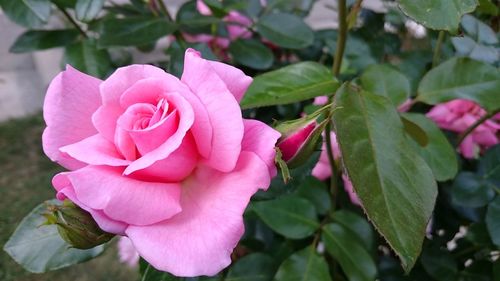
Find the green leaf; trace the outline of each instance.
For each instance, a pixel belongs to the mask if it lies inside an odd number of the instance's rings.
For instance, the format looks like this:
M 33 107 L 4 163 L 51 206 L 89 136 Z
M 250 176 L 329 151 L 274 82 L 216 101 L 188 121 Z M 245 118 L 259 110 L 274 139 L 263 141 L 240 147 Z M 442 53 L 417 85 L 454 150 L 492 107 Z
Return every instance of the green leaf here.
M 335 92 L 339 85 L 330 70 L 321 64 L 313 62 L 302 62 L 256 76 L 246 93 L 241 103 L 241 107 L 245 109 L 266 106 L 294 103 L 323 95 L 331 94 Z
M 384 97 L 362 91 L 346 83 L 336 94 L 334 105 L 343 108 L 335 111 L 332 118 L 343 158 L 344 165 L 353 184 L 355 190 L 369 218 L 401 259 L 403 267 L 407 272 L 411 269 L 419 255 L 427 224 L 433 210 L 437 192 L 437 187 L 430 169 L 424 161 L 413 149 L 404 134 L 403 126 L 396 110 L 390 101 Z
M 463 37 L 454 37 L 450 39 L 459 56 L 465 56 L 470 58 L 476 60 L 492 64 L 496 63 L 499 59 L 499 54 L 497 50 L 494 46 L 488 46 L 481 44 L 479 44 L 469 37 L 464 35 Z
M 47 204 L 60 204 L 59 200 L 49 200 L 35 207 L 21 222 L 15 231 L 4 246 L 4 249 L 13 259 L 27 270 L 34 273 L 40 273 L 65 267 L 86 261 L 99 255 L 105 250 L 103 245 L 87 250 L 82 250 L 71 248 L 59 235 L 56 225 L 42 225 L 47 221 L 43 214 L 46 210 Z
M 65 63 L 69 64 L 80 71 L 93 76 L 100 77 L 104 77 L 110 72 L 111 68 L 111 60 L 109 54 L 106 50 L 98 50 L 94 42 L 88 40 L 80 42 L 67 46 L 65 50 L 64 59 Z
M 61 30 L 30 30 L 25 32 L 19 36 L 11 47 L 9 51 L 13 53 L 21 53 L 30 52 L 38 50 L 42 50 L 56 47 L 65 46 L 75 41 L 79 34 L 77 30 L 73 29 L 63 29 Z
M 497 16 L 498 14 L 498 9 L 499 9 L 496 4 L 492 3 L 492 0 L 479 0 L 479 5 L 477 9 L 477 12 L 488 15 Z
M 468 35 L 475 39 L 476 42 L 487 44 L 498 44 L 499 41 L 495 32 L 491 27 L 477 19 L 471 15 L 466 15 L 462 18 L 461 25 L 462 27 Z
M 301 18 L 291 14 L 281 13 L 274 13 L 263 16 L 257 21 L 257 30 L 262 36 L 278 46 L 291 49 L 301 49 L 307 47 L 313 43 L 314 39 L 314 34 L 312 30 Z
M 141 277 L 140 281 L 221 281 L 219 275 L 212 277 L 207 277 L 203 276 L 199 277 L 177 277 L 167 272 L 160 271 L 156 269 L 144 260 L 142 258 L 139 263 L 140 267 L 140 271 Z
M 361 82 L 364 89 L 369 92 L 387 97 L 392 101 L 395 106 L 398 106 L 407 101 L 411 93 L 411 87 L 410 82 L 406 76 L 389 65 L 371 65 L 365 70 L 361 76 Z
M 496 199 L 489 204 L 488 207 L 485 220 L 487 227 L 489 233 L 492 240 L 495 245 L 500 247 L 500 196 L 497 196 Z
M 500 186 L 500 144 L 498 144 L 493 147 L 487 150 L 483 157 L 480 160 L 478 168 L 478 172 L 485 180 L 489 180 L 496 183 Z
M 295 239 L 300 239 L 305 238 L 313 234 L 315 230 L 319 227 L 319 222 L 316 215 L 316 211 L 314 205 L 307 200 L 293 196 L 285 196 L 278 199 L 258 202 L 254 203 L 252 208 L 262 221 L 268 225 L 272 229 L 278 233 L 288 238 Z
M 156 42 L 157 40 L 174 32 L 177 28 L 177 25 L 162 18 L 154 18 L 146 16 L 137 16 L 139 17 L 117 18 L 109 18 L 100 23 L 101 36 L 98 40 L 98 46 L 101 48 L 112 46 L 141 46 L 147 44 Z
M 343 226 L 336 223 L 332 223 L 323 227 L 322 238 L 325 244 L 326 249 L 335 259 L 339 263 L 349 280 L 354 281 L 374 281 L 377 274 L 377 269 L 374 261 L 372 258 L 355 237 L 353 237 L 352 232 Z
M 277 272 L 274 278 L 274 281 L 328 281 L 332 280 L 329 274 L 328 266 L 324 258 L 317 254 L 316 250 L 312 245 L 304 249 L 293 254 L 282 263 Z
M 48 20 L 50 16 L 51 8 L 51 2 L 48 0 L 0 0 L 0 5 L 3 11 L 9 18 L 9 19 L 18 24 L 28 28 L 36 28 L 40 27 L 45 24 Z
M 104 0 L 78 0 L 75 7 L 76 17 L 78 20 L 86 22 L 89 21 L 93 20 L 99 13 L 101 11 L 104 4 Z
M 480 176 L 474 173 L 470 172 L 461 172 L 457 177 L 454 182 L 452 192 L 452 202 L 455 204 L 468 207 L 481 207 L 486 205 L 494 198 L 495 194 L 494 190 L 492 188 L 492 184 L 486 181 Z
M 275 270 L 272 258 L 265 254 L 259 253 L 255 253 L 244 257 L 236 262 L 233 266 L 230 267 L 228 274 L 224 280 L 225 281 L 271 281 Z
M 458 161 L 455 150 L 446 137 L 433 121 L 421 114 L 411 113 L 404 113 L 402 116 L 418 125 L 422 129 L 423 129 L 428 138 L 428 144 L 424 147 L 415 143 L 414 147 L 419 154 L 426 162 L 432 170 L 433 173 L 436 180 L 443 181 L 453 179 L 457 173 L 458 169 Z
M 454 99 L 467 99 L 476 102 L 488 111 L 493 111 L 500 108 L 500 91 L 497 90 L 500 88 L 500 73 L 498 69 L 488 64 L 476 61 L 466 58 L 453 58 L 433 69 L 426 74 L 419 84 L 417 100 L 425 103 L 432 104 L 442 103 Z
M 419 23 L 431 29 L 446 30 L 453 32 L 457 30 L 462 16 L 467 13 L 473 12 L 478 4 L 476 0 L 450 0 L 446 1 L 438 0 L 421 0 L 417 1 L 411 0 L 399 0 L 399 5 L 401 9 L 405 14 Z
M 296 192 L 296 194 L 305 199 L 309 200 L 315 207 L 318 213 L 324 215 L 330 210 L 331 205 L 331 201 L 329 193 L 325 184 L 321 181 L 311 176 L 307 176 L 301 183 Z
M 272 52 L 264 45 L 257 40 L 249 39 L 238 39 L 233 41 L 229 47 L 229 52 L 233 57 L 236 62 L 242 65 L 250 67 L 255 69 L 262 70 L 270 68 L 272 65 L 274 60 L 274 56 Z
M 373 250 L 375 243 L 375 239 L 374 234 L 372 228 L 366 219 L 350 211 L 344 210 L 339 210 L 334 213 L 333 216 L 334 221 L 338 223 L 347 229 L 350 230 L 353 236 L 358 238 L 358 242 L 368 251 Z
M 428 274 L 437 280 L 442 281 L 457 281 L 458 267 L 456 262 L 450 252 L 439 248 L 437 244 L 434 246 L 425 248 L 422 254 L 421 258 L 421 262 L 424 268 Z
M 421 146 L 424 147 L 428 145 L 429 141 L 428 137 L 425 131 L 417 124 L 411 120 L 407 119 L 404 115 L 401 115 L 401 120 L 403 124 L 405 132 L 415 141 Z

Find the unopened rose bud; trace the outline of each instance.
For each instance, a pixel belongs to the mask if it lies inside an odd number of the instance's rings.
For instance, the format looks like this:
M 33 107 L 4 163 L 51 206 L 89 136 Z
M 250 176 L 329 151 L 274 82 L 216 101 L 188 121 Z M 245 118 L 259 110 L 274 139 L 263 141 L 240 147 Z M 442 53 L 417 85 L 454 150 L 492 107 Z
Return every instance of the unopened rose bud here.
M 66 199 L 62 205 L 53 205 L 49 206 L 49 210 L 51 213 L 44 215 L 47 219 L 47 224 L 53 224 L 57 225 L 58 231 L 61 237 L 74 248 L 81 249 L 89 249 L 105 243 L 116 235 L 102 231 L 89 213 L 74 204 Z
M 280 150 L 282 154 L 282 158 L 287 164 L 291 168 L 297 167 L 306 162 L 315 150 L 317 146 L 318 142 L 321 138 L 321 133 L 324 129 L 328 121 L 328 118 L 319 123 L 316 121 L 331 107 L 327 106 L 322 108 L 310 115 L 302 118 L 281 123 L 275 129 L 283 135 L 278 141 L 277 146 Z

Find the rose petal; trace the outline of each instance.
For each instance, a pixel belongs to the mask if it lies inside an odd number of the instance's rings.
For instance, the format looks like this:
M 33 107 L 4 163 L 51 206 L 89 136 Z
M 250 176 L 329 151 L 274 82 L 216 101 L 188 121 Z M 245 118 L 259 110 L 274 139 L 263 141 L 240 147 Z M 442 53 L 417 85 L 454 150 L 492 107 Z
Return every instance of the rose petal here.
M 243 38 L 247 39 L 251 37 L 252 33 L 249 28 L 252 24 L 251 19 L 244 15 L 238 12 L 234 11 L 230 11 L 224 18 L 224 20 L 227 24 L 228 35 L 231 40 L 235 40 L 239 38 Z
M 203 1 L 204 0 L 197 0 L 196 3 L 196 7 L 198 11 L 201 15 L 210 16 L 212 15 L 212 13 L 210 9 Z
M 59 148 L 61 151 L 66 153 L 72 157 L 87 164 L 94 165 L 125 166 L 131 162 L 122 158 L 122 155 L 117 151 L 115 145 L 104 138 L 99 134 L 87 138 L 79 142 Z
M 136 160 L 129 165 L 124 172 L 125 176 L 133 172 L 147 167 L 151 165 L 155 162 L 166 158 L 180 146 L 187 132 L 193 124 L 195 116 L 193 109 L 189 103 L 181 96 L 177 94 L 167 93 L 166 95 L 166 99 L 175 106 L 179 113 L 179 119 L 180 119 L 177 130 L 174 134 L 169 137 L 165 142 L 155 149 L 149 152 Z
M 100 90 L 102 98 L 102 103 L 106 105 L 110 104 L 119 105 L 120 98 L 125 91 L 138 81 L 147 78 L 155 77 L 160 78 L 165 77 L 166 72 L 157 67 L 150 65 L 144 65 L 137 64 L 119 68 L 108 78 L 100 85 Z
M 91 121 L 91 117 L 100 105 L 99 86 L 102 81 L 98 79 L 82 73 L 68 65 L 65 70 L 53 79 L 47 91 L 43 109 L 44 117 L 47 127 L 43 133 L 43 148 L 46 155 L 52 160 L 57 162 L 64 167 L 71 170 L 79 168 L 86 165 L 60 152 L 59 148 L 79 141 L 93 135 L 97 132 Z
M 71 183 L 78 200 L 86 206 L 95 210 L 101 210 L 111 219 L 137 225 L 147 225 L 156 223 L 169 218 L 181 211 L 179 200 L 181 189 L 180 184 L 176 183 L 162 183 L 141 181 L 126 177 L 121 175 L 121 169 L 99 166 L 88 166 L 65 175 Z
M 52 183 L 55 188 L 58 192 L 57 195 L 57 199 L 61 200 L 68 199 L 77 205 L 91 214 L 94 219 L 101 229 L 107 232 L 123 235 L 127 226 L 125 223 L 120 222 L 113 220 L 108 217 L 100 210 L 95 210 L 91 208 L 80 202 L 77 198 L 70 181 L 67 177 L 67 172 L 65 173 L 59 173 L 53 178 Z
M 280 138 L 281 134 L 277 131 L 273 129 L 269 126 L 259 121 L 255 120 L 248 119 L 244 119 L 244 124 L 245 130 L 244 137 L 242 143 L 242 151 L 248 151 L 253 152 L 258 155 L 261 159 L 268 167 L 270 176 L 273 177 L 277 174 L 277 170 L 274 162 L 275 156 L 275 152 L 274 148 L 277 141 Z
M 210 122 L 212 126 L 213 134 L 211 141 L 211 152 L 209 157 L 206 162 L 210 166 L 224 172 L 231 171 L 235 166 L 241 150 L 241 143 L 244 131 L 241 110 L 237 102 L 224 83 L 216 73 L 210 63 L 206 60 L 202 59 L 199 53 L 192 49 L 187 49 L 185 56 L 184 71 L 181 79 L 198 97 L 206 108 Z M 207 139 L 198 139 L 197 133 L 193 132 L 196 141 L 210 141 Z
M 230 255 L 244 231 L 242 215 L 252 195 L 260 188 L 267 187 L 270 182 L 266 166 L 258 156 L 250 152 L 242 152 L 234 171 L 230 173 L 222 173 L 205 166 L 197 169 L 193 177 L 183 183 L 181 203 L 183 211 L 169 220 L 149 226 L 130 226 L 126 231 L 127 236 L 133 241 L 134 245 L 142 257 L 159 270 L 167 271 L 177 276 L 185 276 L 214 275 L 231 263 Z
M 113 104 L 111 105 L 104 105 L 100 106 L 97 110 L 92 116 L 92 122 L 94 126 L 97 130 L 103 137 L 109 141 L 114 142 L 115 140 L 115 136 L 116 124 L 119 117 L 125 110 L 117 104 Z
M 239 103 L 253 80 L 250 76 L 245 75 L 240 69 L 234 67 L 220 62 L 210 61 L 210 64 L 214 70 L 220 78 L 226 85 L 228 89 Z
M 165 159 L 157 161 L 153 164 L 145 169 L 139 170 L 131 174 L 132 177 L 142 180 L 150 181 L 171 182 L 180 182 L 192 173 L 198 161 L 198 154 L 196 149 L 196 145 L 192 136 L 189 132 L 184 138 L 179 148 L 172 153 Z

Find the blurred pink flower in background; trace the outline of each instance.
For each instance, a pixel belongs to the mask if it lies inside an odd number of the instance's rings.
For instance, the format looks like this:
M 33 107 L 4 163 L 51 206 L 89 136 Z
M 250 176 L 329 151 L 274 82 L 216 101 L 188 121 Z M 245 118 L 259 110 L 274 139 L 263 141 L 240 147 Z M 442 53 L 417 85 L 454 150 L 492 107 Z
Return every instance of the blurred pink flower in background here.
M 463 99 L 459 99 L 436 105 L 427 113 L 427 117 L 435 121 L 440 128 L 460 134 L 464 132 L 486 114 L 488 113 L 474 102 Z M 477 157 L 479 153 L 500 142 L 500 113 L 494 116 L 480 125 L 465 138 L 458 148 L 464 157 L 469 159 Z
M 222 19 L 227 25 L 228 37 L 224 37 L 210 34 L 192 34 L 184 33 L 183 35 L 187 42 L 192 43 L 206 43 L 212 50 L 218 56 L 225 60 L 229 59 L 227 52 L 230 42 L 240 38 L 247 39 L 252 37 L 252 32 L 248 29 L 252 24 L 252 20 L 239 12 L 235 11 L 231 11 Z M 200 14 L 207 16 L 211 16 L 212 12 L 208 6 L 201 0 L 197 0 L 197 9 Z
M 331 176 L 331 170 L 327 152 L 326 148 L 326 144 L 327 143 L 323 142 L 321 155 L 318 162 L 315 166 L 312 171 L 312 175 L 320 180 L 325 180 Z M 353 204 L 359 205 L 361 204 L 358 197 L 355 192 L 352 183 L 349 178 L 349 176 L 342 170 L 342 177 L 345 191 L 347 192 Z M 330 132 L 333 154 L 335 161 L 338 162 L 341 157 L 340 150 L 336 139 L 336 135 L 334 132 Z
M 120 262 L 124 263 L 131 267 L 135 267 L 138 265 L 140 256 L 139 255 L 134 246 L 129 238 L 123 236 L 119 238 L 118 245 L 118 253 Z

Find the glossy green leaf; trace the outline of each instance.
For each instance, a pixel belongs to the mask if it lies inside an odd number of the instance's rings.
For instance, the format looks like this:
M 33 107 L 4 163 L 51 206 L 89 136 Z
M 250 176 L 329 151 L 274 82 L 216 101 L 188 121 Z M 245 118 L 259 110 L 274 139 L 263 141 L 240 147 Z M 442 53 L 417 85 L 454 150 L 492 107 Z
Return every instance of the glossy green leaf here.
M 324 258 L 318 254 L 313 246 L 309 246 L 302 250 L 293 254 L 282 263 L 277 272 L 274 278 L 274 281 L 328 281 L 332 280 L 329 274 L 328 266 Z
M 421 0 L 417 1 L 413 0 L 398 0 L 401 9 L 405 14 L 419 23 L 431 29 L 446 30 L 453 32 L 457 30 L 462 16 L 467 13 L 473 12 L 478 4 L 476 0 L 449 0 L 445 1 L 439 0 Z
M 339 85 L 330 70 L 323 65 L 313 62 L 302 62 L 256 76 L 246 93 L 241 103 L 241 107 L 245 109 L 266 106 L 293 103 L 313 98 L 318 96 L 330 94 L 334 93 Z
M 407 101 L 411 93 L 411 87 L 410 82 L 406 76 L 389 65 L 372 65 L 365 69 L 365 70 L 361 76 L 361 82 L 364 89 L 369 92 L 387 97 L 392 101 L 395 106 L 398 106 Z
M 426 134 L 428 138 L 428 144 L 424 147 L 420 145 L 414 145 L 415 149 L 431 168 L 435 178 L 439 181 L 446 181 L 454 178 L 458 170 L 458 161 L 455 150 L 446 137 L 433 121 L 421 114 L 411 113 L 405 113 L 401 116 L 417 124 Z
M 227 275 L 224 281 L 271 281 L 273 277 L 275 270 L 275 266 L 271 257 L 265 254 L 259 253 L 255 253 L 244 257 L 231 266 Z
M 342 225 L 336 223 L 332 223 L 323 227 L 322 239 L 329 254 L 331 254 L 340 265 L 350 281 L 374 281 L 377 274 L 377 269 L 374 261 L 367 251 L 352 234 L 353 233 Z
M 111 61 L 109 53 L 105 49 L 100 50 L 96 47 L 95 43 L 89 40 L 80 42 L 67 46 L 65 50 L 64 59 L 65 63 L 69 64 L 80 71 L 93 76 L 100 77 L 105 77 L 109 73 L 112 68 L 111 65 Z
M 498 69 L 490 65 L 466 58 L 453 58 L 433 69 L 426 74 L 419 84 L 417 100 L 429 104 L 435 104 L 444 102 L 455 99 L 468 99 L 474 101 L 479 104 L 488 111 L 493 111 L 500 108 L 500 73 Z
M 313 43 L 314 39 L 314 34 L 312 30 L 301 18 L 291 14 L 279 13 L 271 13 L 260 18 L 257 23 L 257 30 L 262 36 L 278 46 L 291 49 L 301 49 L 307 47 Z
M 488 207 L 485 220 L 489 234 L 494 244 L 500 247 L 500 196 L 497 196 L 496 199 L 489 204 Z
M 267 224 L 271 229 L 288 238 L 295 239 L 301 239 L 312 235 L 319 226 L 319 222 L 316 215 L 316 211 L 314 205 L 307 200 L 294 196 L 286 196 L 273 200 L 263 201 L 254 203 L 252 208 L 263 222 Z
M 99 13 L 102 9 L 104 4 L 104 0 L 78 0 L 75 7 L 76 17 L 78 20 L 86 22 L 87 21 L 93 20 Z
M 495 194 L 492 184 L 485 180 L 480 176 L 474 173 L 470 172 L 461 172 L 456 178 L 453 185 L 452 192 L 452 197 L 453 203 L 459 205 L 469 207 L 481 207 L 486 205 L 494 198 Z
M 334 104 L 342 108 L 334 112 L 333 121 L 344 163 L 355 190 L 369 218 L 400 258 L 404 269 L 408 271 L 412 268 L 420 252 L 427 224 L 433 210 L 437 192 L 437 188 L 432 172 L 425 162 L 414 150 L 405 135 L 402 123 L 396 110 L 392 104 L 387 98 L 366 92 L 346 83 L 335 95 Z
M 144 16 L 138 16 L 140 17 L 116 18 L 109 18 L 100 23 L 101 36 L 98 40 L 98 46 L 102 48 L 112 46 L 141 46 L 147 44 L 156 42 L 157 40 L 174 32 L 177 28 L 177 25 L 162 18 L 156 18 Z
M 307 176 L 301 183 L 296 192 L 299 196 L 308 200 L 314 205 L 318 213 L 324 215 L 330 210 L 331 205 L 331 201 L 329 193 L 325 183 L 311 176 Z
M 58 200 L 50 200 L 35 207 L 20 223 L 15 231 L 4 246 L 4 249 L 13 259 L 27 270 L 34 273 L 40 273 L 65 267 L 86 261 L 95 257 L 102 253 L 105 250 L 103 245 L 87 250 L 81 250 L 72 248 L 61 238 L 55 225 L 43 225 L 47 219 L 41 215 L 47 211 L 47 204 L 59 204 Z
M 229 52 L 233 57 L 236 62 L 242 65 L 250 67 L 255 69 L 262 70 L 270 68 L 272 65 L 274 60 L 274 56 L 271 50 L 257 40 L 249 39 L 238 39 L 233 41 L 229 47 Z
M 429 247 L 425 248 L 422 254 L 421 258 L 421 262 L 423 266 L 427 273 L 437 280 L 442 281 L 457 281 L 458 268 L 457 264 L 452 255 L 446 250 L 440 249 L 438 245 L 434 245 L 433 247 Z
M 372 228 L 366 219 L 350 211 L 344 210 L 338 210 L 333 215 L 333 220 L 341 225 L 347 229 L 351 231 L 352 235 L 358 238 L 358 243 L 359 241 L 368 252 L 374 247 L 375 243 L 375 237 Z
M 78 31 L 74 29 L 64 29 L 60 30 L 30 30 L 25 32 L 19 36 L 11 47 L 9 51 L 15 53 L 22 53 L 29 52 L 63 46 L 73 43 L 79 35 Z
M 0 0 L 0 6 L 9 19 L 18 24 L 28 28 L 35 28 L 40 27 L 45 24 L 48 20 L 50 16 L 51 8 L 51 2 L 48 0 Z

